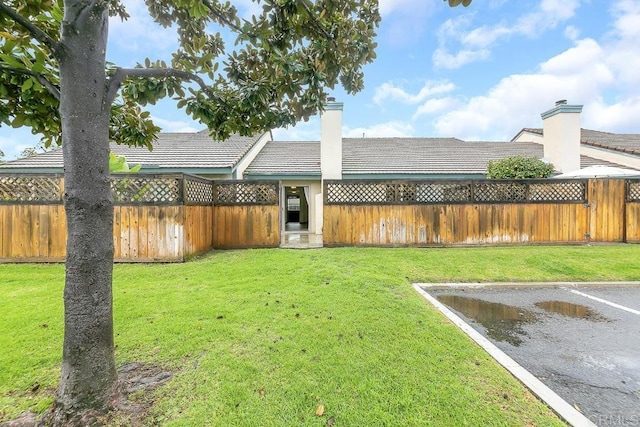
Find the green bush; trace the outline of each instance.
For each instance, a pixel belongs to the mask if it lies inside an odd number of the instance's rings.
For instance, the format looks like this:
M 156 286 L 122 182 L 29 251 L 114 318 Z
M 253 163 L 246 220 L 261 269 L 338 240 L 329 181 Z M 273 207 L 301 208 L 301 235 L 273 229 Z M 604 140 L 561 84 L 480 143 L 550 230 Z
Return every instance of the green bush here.
M 547 178 L 553 174 L 554 168 L 552 164 L 546 163 L 539 159 L 532 157 L 514 156 L 495 161 L 489 161 L 487 169 L 487 178 L 492 179 L 520 179 L 543 178 Z

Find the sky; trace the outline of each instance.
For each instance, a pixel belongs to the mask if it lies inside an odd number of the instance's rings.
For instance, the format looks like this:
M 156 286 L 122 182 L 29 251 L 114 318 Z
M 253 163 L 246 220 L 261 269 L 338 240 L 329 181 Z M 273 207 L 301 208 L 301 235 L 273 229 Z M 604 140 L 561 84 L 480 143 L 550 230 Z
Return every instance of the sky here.
M 556 100 L 567 99 L 569 104 L 584 105 L 581 122 L 583 128 L 620 133 L 640 133 L 640 0 L 474 0 L 468 8 L 451 8 L 441 0 L 379 0 L 382 19 L 377 38 L 377 60 L 365 67 L 365 89 L 354 96 L 337 89 L 328 93 L 344 104 L 343 121 L 343 137 L 455 137 L 470 141 L 510 141 L 523 127 L 542 127 L 541 113 L 553 107 Z M 123 23 L 112 19 L 107 59 L 122 66 L 131 66 L 147 57 L 154 59 L 167 59 L 175 44 L 175 31 L 161 29 L 147 18 L 143 0 L 124 0 L 132 19 Z M 167 99 L 150 110 L 157 124 L 166 132 L 194 132 L 205 128 L 177 109 L 173 101 Z M 0 127 L 0 148 L 5 154 L 5 161 L 14 158 L 25 148 L 36 145 L 39 139 L 27 130 Z M 320 120 L 315 117 L 292 128 L 273 130 L 275 140 L 320 140 Z M 249 17 L 258 5 L 250 0 L 234 0 L 242 16 Z

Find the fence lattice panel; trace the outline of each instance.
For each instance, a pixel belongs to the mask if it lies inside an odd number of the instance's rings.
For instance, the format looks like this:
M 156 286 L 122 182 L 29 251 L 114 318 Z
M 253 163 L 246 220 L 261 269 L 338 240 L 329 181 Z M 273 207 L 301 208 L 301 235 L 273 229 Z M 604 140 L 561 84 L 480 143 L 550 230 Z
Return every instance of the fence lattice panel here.
M 278 197 L 279 187 L 278 182 L 227 181 L 225 182 L 216 182 L 214 186 L 214 205 L 279 205 L 279 195 Z
M 213 181 L 198 178 L 185 176 L 184 198 L 186 203 L 191 204 L 197 204 L 210 205 L 213 201 Z
M 627 182 L 626 197 L 627 202 L 640 202 L 640 180 L 628 180 Z
M 141 203 L 150 204 L 172 204 L 182 202 L 181 187 L 181 179 L 177 176 L 148 176 L 142 175 L 129 175 L 125 177 L 116 176 L 112 177 L 111 185 L 114 201 L 119 204 Z
M 58 176 L 33 176 L 23 175 L 21 176 L 11 175 L 0 176 L 0 202 L 4 202 L 15 203 L 15 202 L 36 204 L 41 203 L 45 204 L 62 203 L 60 185 L 61 178 Z
M 586 201 L 586 181 L 576 180 L 559 181 L 554 180 L 498 181 L 482 180 L 478 181 L 409 181 L 405 182 L 381 181 L 325 181 L 325 204 L 359 205 L 394 204 L 450 204 L 473 203 L 577 203 Z

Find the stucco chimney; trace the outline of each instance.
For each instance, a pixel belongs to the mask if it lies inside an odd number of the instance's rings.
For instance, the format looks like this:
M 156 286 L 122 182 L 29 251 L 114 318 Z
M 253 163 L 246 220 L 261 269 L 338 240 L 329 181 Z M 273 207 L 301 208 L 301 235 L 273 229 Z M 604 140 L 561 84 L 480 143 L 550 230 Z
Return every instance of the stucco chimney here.
M 328 98 L 328 102 L 325 106 L 325 110 L 321 115 L 321 170 L 323 179 L 342 179 L 342 119 L 343 103 L 335 102 L 335 98 Z
M 581 136 L 580 115 L 583 105 L 568 105 L 566 100 L 561 100 L 556 102 L 555 107 L 541 114 L 543 121 L 543 134 L 544 156 L 553 164 L 557 171 L 564 173 L 574 171 L 580 169 L 580 146 Z

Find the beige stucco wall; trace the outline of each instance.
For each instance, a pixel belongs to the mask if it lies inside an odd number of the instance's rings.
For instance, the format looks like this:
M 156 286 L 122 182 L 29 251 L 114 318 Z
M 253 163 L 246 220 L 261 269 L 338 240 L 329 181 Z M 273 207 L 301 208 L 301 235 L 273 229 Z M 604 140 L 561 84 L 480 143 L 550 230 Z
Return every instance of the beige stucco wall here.
M 244 172 L 251 163 L 263 148 L 267 142 L 272 141 L 272 136 L 271 132 L 266 132 L 238 163 L 236 169 L 236 173 L 237 179 L 244 179 Z
M 321 115 L 321 170 L 323 179 L 342 179 L 342 115 L 343 103 L 331 102 L 325 106 L 325 110 Z
M 627 155 L 623 153 L 618 153 L 604 149 L 582 145 L 580 150 L 582 155 L 583 155 L 602 160 L 615 163 L 633 169 L 640 170 L 640 158 L 636 156 Z
M 548 159 L 555 167 L 558 172 L 565 173 L 575 171 L 580 169 L 580 140 L 581 136 L 580 117 L 580 113 L 568 112 L 559 112 L 543 120 L 544 144 L 544 157 Z

